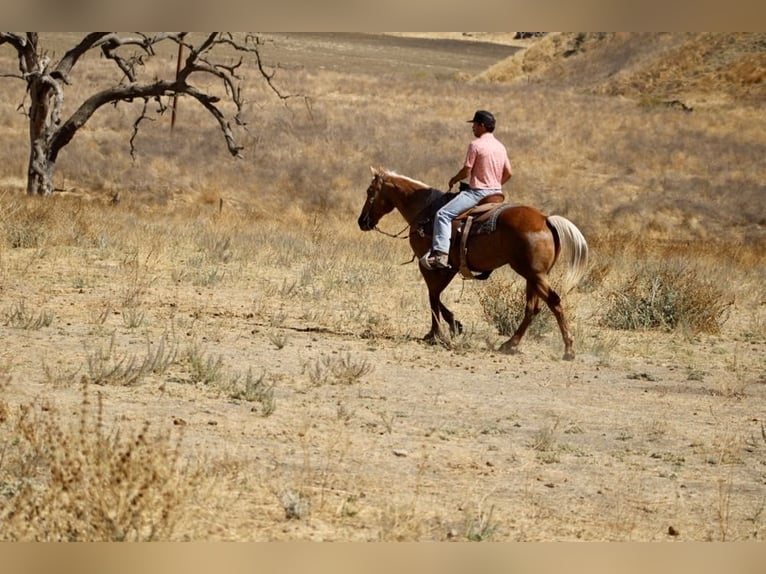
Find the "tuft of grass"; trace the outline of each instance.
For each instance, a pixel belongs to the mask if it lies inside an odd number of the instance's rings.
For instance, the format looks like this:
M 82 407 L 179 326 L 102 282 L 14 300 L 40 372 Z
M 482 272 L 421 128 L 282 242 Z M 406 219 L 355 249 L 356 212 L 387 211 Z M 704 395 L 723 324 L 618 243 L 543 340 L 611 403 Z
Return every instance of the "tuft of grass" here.
M 130 354 L 119 354 L 115 348 L 115 338 L 113 334 L 107 346 L 99 348 L 87 354 L 86 365 L 88 380 L 94 384 L 105 385 L 134 386 L 150 374 L 162 374 L 175 362 L 177 355 L 177 350 L 175 346 L 168 347 L 164 336 L 154 347 L 147 342 L 147 353 L 142 357 Z
M 252 369 L 248 369 L 243 381 L 240 382 L 240 377 L 235 377 L 231 384 L 232 388 L 229 396 L 233 399 L 260 403 L 260 414 L 265 417 L 272 414 L 276 407 L 276 402 L 274 394 L 274 384 L 268 384 L 266 375 L 265 373 L 256 379 L 253 375 Z
M 537 453 L 537 459 L 546 464 L 559 463 L 558 448 L 558 428 L 560 421 L 557 417 L 552 425 L 541 428 L 533 434 L 530 445 Z
M 49 326 L 53 320 L 53 313 L 45 308 L 36 313 L 27 308 L 25 301 L 22 300 L 11 305 L 3 314 L 3 321 L 5 325 L 15 328 L 26 330 L 37 330 Z
M 627 279 L 621 287 L 610 294 L 610 303 L 604 318 L 605 326 L 625 330 L 658 329 L 670 331 L 679 328 L 686 328 L 692 332 L 719 333 L 734 302 L 719 284 L 705 277 L 699 269 L 688 263 L 675 260 L 668 260 L 643 266 Z
M 304 366 L 304 372 L 308 372 L 309 380 L 313 386 L 320 386 L 326 384 L 339 384 L 350 385 L 374 370 L 374 366 L 365 359 L 356 359 L 347 353 L 339 356 L 333 356 L 325 355 L 315 360 L 307 362 Z
M 268 337 L 270 342 L 275 346 L 277 350 L 283 349 L 287 343 L 289 339 L 287 332 L 283 330 L 274 330 L 270 332 Z
M 311 509 L 311 499 L 304 494 L 290 489 L 286 489 L 281 492 L 279 496 L 280 503 L 285 511 L 285 517 L 287 520 L 300 519 L 307 517 L 310 513 Z
M 122 314 L 123 324 L 129 329 L 134 329 L 139 327 L 143 324 L 146 314 L 144 310 L 134 307 L 128 307 L 123 310 Z
M 474 542 L 490 541 L 496 530 L 498 525 L 493 521 L 492 517 L 494 510 L 494 505 L 491 505 L 489 509 L 485 509 L 480 505 L 476 516 L 471 518 L 467 521 L 465 533 L 466 540 Z
M 200 247 L 208 260 L 220 263 L 227 263 L 231 261 L 234 256 L 234 252 L 232 246 L 232 239 L 231 235 L 217 233 L 212 231 L 208 231 L 199 238 Z
M 214 357 L 206 354 L 201 350 L 197 344 L 192 344 L 188 350 L 187 354 L 187 358 L 190 368 L 190 383 L 201 383 L 206 386 L 220 383 L 224 375 L 223 368 L 223 359 L 221 355 Z
M 10 415 L 10 407 L 5 397 L 7 396 L 7 389 L 11 382 L 12 378 L 12 367 L 10 363 L 4 361 L 0 363 L 0 424 L 6 423 Z M 0 466 L 2 463 L 2 458 L 0 455 Z

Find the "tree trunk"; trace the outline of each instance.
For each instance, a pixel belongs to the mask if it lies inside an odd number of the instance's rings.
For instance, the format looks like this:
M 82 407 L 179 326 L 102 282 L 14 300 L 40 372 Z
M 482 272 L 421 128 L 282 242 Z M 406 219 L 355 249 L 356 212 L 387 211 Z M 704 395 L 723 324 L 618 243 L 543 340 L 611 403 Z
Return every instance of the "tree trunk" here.
M 54 94 L 50 85 L 36 79 L 29 83 L 30 104 L 29 121 L 29 133 L 30 151 L 27 178 L 27 195 L 50 195 L 53 191 L 53 179 L 55 163 L 51 156 L 51 133 L 55 129 L 54 120 L 51 113 L 52 101 Z
M 27 195 L 50 195 L 53 191 L 53 178 L 55 167 L 55 162 L 50 159 L 46 149 L 47 147 L 43 138 L 39 138 L 31 142 L 31 146 L 27 179 Z

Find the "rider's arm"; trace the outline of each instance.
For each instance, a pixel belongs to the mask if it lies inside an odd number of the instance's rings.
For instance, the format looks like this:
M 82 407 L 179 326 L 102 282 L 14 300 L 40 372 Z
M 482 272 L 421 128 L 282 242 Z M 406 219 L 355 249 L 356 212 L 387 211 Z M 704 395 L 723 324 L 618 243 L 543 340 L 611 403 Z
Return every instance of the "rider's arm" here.
M 458 182 L 464 179 L 470 175 L 470 168 L 464 165 L 458 173 L 452 177 L 449 181 L 449 189 L 451 190 L 454 185 Z
M 512 169 L 510 165 L 510 163 L 506 163 L 503 168 L 503 171 L 501 179 L 501 183 L 504 184 L 509 180 L 511 179 L 512 175 Z

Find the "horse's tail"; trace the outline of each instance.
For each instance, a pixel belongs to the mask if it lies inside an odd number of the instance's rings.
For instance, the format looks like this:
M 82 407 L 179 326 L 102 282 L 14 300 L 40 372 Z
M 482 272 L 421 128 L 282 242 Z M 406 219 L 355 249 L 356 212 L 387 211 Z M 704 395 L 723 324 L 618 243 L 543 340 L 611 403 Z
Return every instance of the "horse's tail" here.
M 560 249 L 557 257 L 565 257 L 567 268 L 564 278 L 563 292 L 567 292 L 576 286 L 586 273 L 588 260 L 588 245 L 580 230 L 570 221 L 562 216 L 552 215 L 547 218 L 548 225 L 557 236 Z

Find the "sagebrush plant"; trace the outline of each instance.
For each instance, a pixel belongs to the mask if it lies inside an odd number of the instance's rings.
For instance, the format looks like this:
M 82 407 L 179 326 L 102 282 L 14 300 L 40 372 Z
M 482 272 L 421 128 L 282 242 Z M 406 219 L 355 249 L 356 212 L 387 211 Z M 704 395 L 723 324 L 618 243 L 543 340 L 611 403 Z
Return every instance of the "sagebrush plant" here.
M 253 374 L 252 369 L 249 369 L 245 375 L 235 375 L 229 383 L 230 387 L 229 396 L 233 399 L 259 403 L 260 407 L 260 414 L 265 417 L 270 416 L 274 411 L 276 407 L 275 392 L 275 385 L 272 381 L 270 384 L 266 373 L 262 373 L 257 379 Z
M 470 516 L 466 518 L 465 532 L 465 536 L 468 541 L 475 542 L 490 541 L 499 525 L 493 519 L 494 505 L 490 505 L 489 509 L 484 508 L 482 499 L 482 503 L 480 503 L 474 517 Z
M 107 345 L 87 351 L 85 370 L 89 381 L 95 384 L 104 385 L 132 386 L 138 384 L 148 376 L 152 374 L 163 374 L 176 361 L 178 353 L 177 346 L 167 341 L 163 336 L 156 344 L 146 343 L 146 354 L 140 355 L 120 352 L 115 345 L 116 338 L 113 332 Z
M 610 303 L 604 316 L 604 325 L 617 329 L 629 330 L 640 329 L 657 329 L 672 330 L 678 328 L 686 328 L 692 332 L 719 333 L 734 301 L 729 293 L 719 283 L 707 276 L 693 263 L 676 259 L 668 259 L 643 265 L 625 280 L 624 284 L 609 294 Z
M 162 432 L 153 432 L 148 422 L 135 429 L 110 428 L 105 420 L 101 396 L 92 397 L 87 384 L 83 384 L 78 420 L 72 421 L 55 407 L 40 401 L 25 404 L 0 423 L 0 440 L 4 455 L 0 460 L 0 477 L 3 487 L 3 502 L 0 508 L 0 539 L 8 541 L 147 541 L 172 539 L 178 518 L 185 503 L 191 500 L 201 475 L 183 463 L 180 456 L 181 437 Z
M 357 381 L 374 370 L 374 366 L 366 359 L 352 357 L 349 352 L 338 356 L 325 355 L 315 360 L 309 361 L 304 364 L 304 369 L 308 374 L 312 386 L 319 386 L 325 384 L 336 384 L 349 385 Z
M 3 321 L 5 325 L 24 330 L 37 330 L 51 325 L 53 318 L 53 313 L 47 309 L 41 309 L 37 312 L 30 310 L 25 300 L 22 299 L 12 305 L 3 312 Z
M 489 323 L 496 327 L 500 335 L 512 336 L 524 316 L 526 304 L 526 292 L 522 283 L 513 281 L 494 281 L 490 280 L 483 289 L 479 291 L 478 298 L 485 317 Z M 539 338 L 552 330 L 555 321 L 546 306 L 542 304 L 541 310 L 530 324 L 526 336 L 533 338 Z
M 204 385 L 212 385 L 222 382 L 224 375 L 224 363 L 222 355 L 213 356 L 202 349 L 198 343 L 193 343 L 187 350 L 185 356 L 186 361 L 189 367 L 189 377 L 192 384 L 200 383 Z

